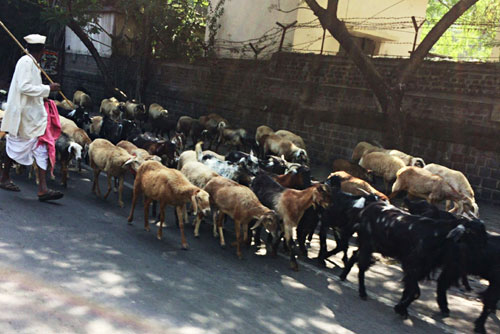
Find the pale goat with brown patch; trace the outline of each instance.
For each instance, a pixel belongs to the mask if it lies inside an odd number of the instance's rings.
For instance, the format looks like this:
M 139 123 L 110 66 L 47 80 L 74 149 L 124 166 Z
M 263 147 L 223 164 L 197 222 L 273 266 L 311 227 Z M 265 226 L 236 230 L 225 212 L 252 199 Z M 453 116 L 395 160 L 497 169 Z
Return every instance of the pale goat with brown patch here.
M 460 193 L 467 197 L 468 199 L 464 204 L 464 212 L 470 212 L 475 218 L 479 218 L 479 209 L 477 204 L 475 200 L 475 195 L 473 190 L 469 182 L 463 173 L 459 171 L 455 170 L 434 163 L 425 166 L 424 169 L 429 171 L 434 174 L 439 175 L 455 189 Z M 450 210 L 451 203 L 447 200 L 446 206 L 446 210 Z
M 116 146 L 124 149 L 130 154 L 137 157 L 138 159 L 141 163 L 150 160 L 161 162 L 161 158 L 160 157 L 156 155 L 152 155 L 147 151 L 141 148 L 138 148 L 137 146 L 130 142 L 125 140 L 121 140 L 123 141 L 118 142 Z
M 139 167 L 140 164 L 137 158 L 131 155 L 125 150 L 112 144 L 112 143 L 105 139 L 96 139 L 89 145 L 89 157 L 90 165 L 94 172 L 94 177 L 92 190 L 96 195 L 101 196 L 99 184 L 99 176 L 102 170 L 107 174 L 108 184 L 108 189 L 103 199 L 106 199 L 112 188 L 112 177 L 119 178 L 119 206 L 122 207 L 124 206 L 122 199 L 124 176 L 128 171 L 136 171 Z
M 449 200 L 455 203 L 454 207 L 450 212 L 460 215 L 464 213 L 464 203 L 468 203 L 470 200 L 464 195 L 460 193 L 440 176 L 433 173 L 425 169 L 412 166 L 405 167 L 398 171 L 396 180 L 392 188 L 392 192 L 389 197 L 391 199 L 395 197 L 400 191 L 406 191 L 411 196 L 425 199 L 432 204 L 437 204 L 444 200 Z
M 200 210 L 206 216 L 210 211 L 210 205 L 209 194 L 205 191 L 193 185 L 189 181 L 182 173 L 175 169 L 167 168 L 160 163 L 155 161 L 147 161 L 140 166 L 135 177 L 131 211 L 127 222 L 132 222 L 136 203 L 139 196 L 143 193 L 144 199 L 144 217 L 145 229 L 149 232 L 149 206 L 154 199 L 160 203 L 160 225 L 157 234 L 158 239 L 162 239 L 162 229 L 165 219 L 165 206 L 168 205 L 174 206 L 177 213 L 178 220 L 181 233 L 181 241 L 182 249 L 187 249 L 188 245 L 184 233 L 183 214 L 186 209 L 186 203 L 191 202 L 195 214 Z
M 218 176 L 209 181 L 204 189 L 210 194 L 210 201 L 213 207 L 219 211 L 216 223 L 219 231 L 220 241 L 221 246 L 225 247 L 222 223 L 225 215 L 229 216 L 234 220 L 236 237 L 237 257 L 242 258 L 241 247 L 241 231 L 243 231 L 243 243 L 250 243 L 248 235 L 248 225 L 253 220 L 258 220 L 252 228 L 263 225 L 270 234 L 275 238 L 278 230 L 279 218 L 276 212 L 262 205 L 255 194 L 247 187 L 241 185 L 234 181 Z
M 270 135 L 274 133 L 273 129 L 268 126 L 264 125 L 261 125 L 256 129 L 255 140 L 259 147 L 263 147 L 264 145 L 264 140 L 263 142 L 264 136 Z
M 99 111 L 102 115 L 106 115 L 111 119 L 115 121 L 117 121 L 121 120 L 122 116 L 122 114 L 125 110 L 125 103 L 123 102 L 119 102 L 116 98 L 112 97 L 111 98 L 102 100 L 101 103 Z
M 362 158 L 364 154 L 367 154 L 373 152 L 380 152 L 384 151 L 384 148 L 380 147 L 364 141 L 362 141 L 357 144 L 353 150 L 352 156 L 351 159 L 353 162 L 358 163 L 361 158 Z
M 285 139 L 289 140 L 293 143 L 298 147 L 305 150 L 306 146 L 304 141 L 302 137 L 290 131 L 286 130 L 279 130 L 275 132 L 275 134 Z
M 284 156 L 286 160 L 303 164 L 309 164 L 309 158 L 306 151 L 300 148 L 291 142 L 291 141 L 274 134 L 272 134 L 265 137 L 264 142 L 263 151 L 264 155 L 269 154 L 273 154 L 279 156 Z
M 390 185 L 396 178 L 397 171 L 406 166 L 403 160 L 397 157 L 388 154 L 384 152 L 371 152 L 371 153 L 364 154 L 359 162 L 360 166 L 368 170 L 372 170 L 374 174 L 378 176 L 383 178 L 385 186 L 386 193 L 390 193 Z

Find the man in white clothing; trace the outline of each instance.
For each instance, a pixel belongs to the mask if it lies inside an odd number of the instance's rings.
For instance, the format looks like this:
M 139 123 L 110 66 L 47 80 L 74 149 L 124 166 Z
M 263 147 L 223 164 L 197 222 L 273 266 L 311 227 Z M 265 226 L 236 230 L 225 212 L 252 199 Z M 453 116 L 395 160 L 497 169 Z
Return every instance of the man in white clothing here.
M 0 181 L 0 188 L 13 191 L 20 191 L 10 178 L 9 171 L 13 160 L 20 164 L 31 166 L 34 160 L 38 166 L 39 182 L 38 197 L 40 201 L 59 199 L 64 195 L 60 192 L 48 189 L 46 183 L 46 171 L 48 167 L 48 156 L 46 144 L 38 144 L 38 138 L 44 135 L 47 125 L 47 112 L 44 106 L 44 98 L 48 98 L 50 91 L 60 91 L 60 85 L 56 83 L 48 85 L 42 83 L 41 73 L 35 63 L 39 63 L 43 54 L 46 37 L 38 34 L 34 34 L 24 37 L 27 43 L 27 48 L 32 57 L 25 55 L 18 60 L 8 93 L 7 106 L 0 130 L 8 133 L 6 140 L 6 152 L 9 159 L 5 162 L 3 171 Z

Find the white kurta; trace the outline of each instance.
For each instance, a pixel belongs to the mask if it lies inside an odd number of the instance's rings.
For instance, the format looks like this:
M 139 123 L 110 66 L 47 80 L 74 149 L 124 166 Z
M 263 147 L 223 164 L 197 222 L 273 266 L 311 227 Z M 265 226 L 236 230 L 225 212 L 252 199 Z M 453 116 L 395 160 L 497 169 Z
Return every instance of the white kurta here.
M 47 113 L 44 107 L 43 98 L 49 96 L 50 90 L 50 86 L 42 84 L 41 73 L 30 56 L 26 55 L 19 59 L 17 63 L 8 94 L 7 105 L 2 123 L 1 131 L 9 132 L 10 136 L 28 139 L 36 138 L 44 134 L 47 124 Z

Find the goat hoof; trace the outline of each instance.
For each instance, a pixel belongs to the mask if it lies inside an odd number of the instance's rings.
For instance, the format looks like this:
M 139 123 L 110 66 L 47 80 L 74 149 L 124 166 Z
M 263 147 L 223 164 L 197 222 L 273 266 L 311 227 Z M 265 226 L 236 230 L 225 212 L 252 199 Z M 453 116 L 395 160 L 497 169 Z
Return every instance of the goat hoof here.
M 295 262 L 291 262 L 290 264 L 290 268 L 294 271 L 298 272 L 298 264 Z
M 121 208 L 125 207 L 124 206 L 124 203 L 123 202 L 119 202 L 120 209 Z
M 158 241 L 159 240 L 162 240 L 162 236 L 157 236 Z
M 398 304 L 394 306 L 394 311 L 398 314 L 399 314 L 405 319 L 406 319 L 408 318 L 408 314 L 407 309 L 403 306 L 399 304 Z
M 183 250 L 188 250 L 189 248 L 190 247 L 186 244 L 184 245 L 182 245 L 181 248 Z
M 199 233 L 198 235 L 194 235 L 195 238 L 199 239 L 200 238 Z
M 147 228 L 144 228 L 146 232 L 150 232 L 150 228 L 149 227 L 145 227 Z
M 367 300 L 367 294 L 365 293 L 361 293 L 359 294 L 360 298 L 361 299 L 365 301 Z
M 221 248 L 224 249 L 226 249 L 226 245 L 225 244 L 221 244 Z
M 128 221 L 129 224 L 131 224 L 133 220 L 133 217 L 128 217 L 127 221 Z
M 486 330 L 485 330 L 484 326 L 481 326 L 476 324 L 474 328 L 474 333 L 486 334 Z
M 339 279 L 342 281 L 345 281 L 346 279 L 347 274 L 342 273 L 339 275 Z
M 320 258 L 318 258 L 318 266 L 324 268 L 326 267 L 326 261 L 324 259 Z
M 441 316 L 444 318 L 448 317 L 450 314 L 450 312 L 448 308 L 444 309 L 442 309 L 441 312 Z

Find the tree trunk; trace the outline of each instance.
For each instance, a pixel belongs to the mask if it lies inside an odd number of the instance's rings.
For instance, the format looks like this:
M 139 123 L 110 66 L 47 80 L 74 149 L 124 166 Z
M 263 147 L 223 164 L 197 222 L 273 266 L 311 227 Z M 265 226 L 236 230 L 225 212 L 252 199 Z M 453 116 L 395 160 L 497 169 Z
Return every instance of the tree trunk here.
M 378 71 L 370 58 L 366 56 L 354 41 L 346 26 L 337 16 L 337 11 L 339 0 L 328 0 L 326 9 L 320 6 L 316 0 L 304 0 L 319 19 L 323 28 L 328 30 L 333 37 L 340 43 L 362 74 L 378 101 L 380 107 L 387 117 L 386 128 L 380 130 L 384 131 L 384 140 L 386 145 L 405 150 L 410 148 L 410 142 L 406 140 L 407 116 L 402 107 L 406 84 L 410 78 L 421 64 L 432 47 L 449 27 L 466 11 L 479 0 L 460 0 L 448 11 L 425 37 L 402 68 L 398 70 L 395 81 L 390 83 Z
M 99 53 L 86 33 L 74 19 L 70 19 L 67 25 L 77 36 L 87 48 L 91 54 L 94 59 L 101 74 L 103 78 L 105 87 L 109 94 L 114 94 L 115 92 L 114 86 L 110 78 L 111 78 L 109 71 L 107 67 L 104 63 Z

